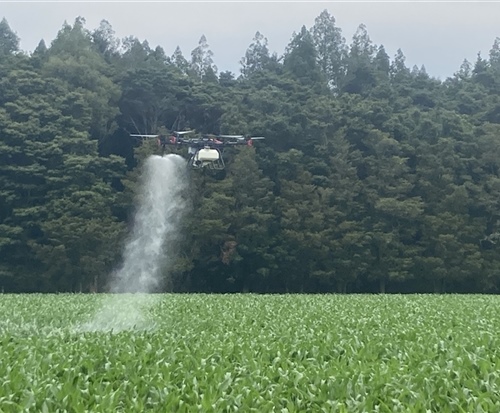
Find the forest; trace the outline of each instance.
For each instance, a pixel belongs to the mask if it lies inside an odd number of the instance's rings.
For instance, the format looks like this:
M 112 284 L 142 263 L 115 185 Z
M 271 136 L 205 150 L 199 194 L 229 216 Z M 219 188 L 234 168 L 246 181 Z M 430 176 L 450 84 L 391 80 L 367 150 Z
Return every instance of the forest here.
M 162 128 L 212 133 L 262 135 L 267 139 L 251 148 L 234 148 L 224 156 L 227 168 L 222 175 L 195 171 L 190 172 L 189 205 L 182 222 L 182 238 L 164 253 L 175 254 L 175 262 L 163 272 L 162 291 L 183 292 L 328 293 L 498 293 L 500 285 L 500 255 L 496 244 L 500 237 L 500 38 L 494 39 L 488 57 L 478 54 L 476 62 L 464 61 L 453 76 L 442 81 L 429 76 L 424 67 L 407 67 L 402 50 L 392 57 L 372 41 L 362 23 L 348 43 L 332 15 L 325 9 L 310 27 L 294 32 L 284 54 L 270 53 L 266 37 L 258 31 L 242 56 L 240 74 L 218 71 L 206 37 L 202 35 L 198 46 L 185 57 L 179 46 L 172 55 L 132 36 L 119 40 L 106 19 L 94 31 L 85 28 L 85 19 L 79 16 L 72 25 L 65 23 L 49 46 L 42 40 L 32 54 L 20 51 L 18 35 L 5 18 L 0 22 L 0 287 L 2 292 L 106 292 L 110 275 L 119 263 L 133 215 L 141 161 L 158 150 L 154 142 L 140 142 L 129 134 L 156 133 Z

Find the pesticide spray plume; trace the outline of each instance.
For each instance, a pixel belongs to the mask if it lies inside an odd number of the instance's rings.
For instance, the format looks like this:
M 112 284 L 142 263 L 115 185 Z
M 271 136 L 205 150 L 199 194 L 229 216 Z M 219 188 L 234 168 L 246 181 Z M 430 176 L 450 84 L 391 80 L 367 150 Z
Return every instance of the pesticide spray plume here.
M 187 187 L 185 160 L 177 155 L 167 155 L 163 157 L 154 155 L 148 158 L 143 165 L 136 211 L 132 231 L 124 249 L 123 262 L 112 278 L 110 285 L 110 292 L 115 293 L 106 299 L 93 321 L 84 326 L 85 331 L 106 330 L 117 331 L 134 328 L 147 328 L 147 312 L 156 301 L 156 296 L 152 293 L 161 290 L 163 274 L 173 262 L 172 250 L 179 239 L 179 226 L 184 215 L 187 204 L 185 195 Z
M 141 190 L 138 209 L 135 215 L 134 224 L 130 238 L 125 248 L 122 267 L 115 273 L 110 290 L 115 293 L 129 292 L 134 293 L 151 293 L 161 287 L 159 273 L 160 268 L 169 265 L 174 258 L 169 254 L 169 250 L 178 238 L 178 228 L 184 212 L 185 202 L 183 198 L 186 182 L 184 174 L 186 170 L 184 159 L 177 155 L 168 155 L 164 157 L 152 156 L 146 160 L 141 181 Z

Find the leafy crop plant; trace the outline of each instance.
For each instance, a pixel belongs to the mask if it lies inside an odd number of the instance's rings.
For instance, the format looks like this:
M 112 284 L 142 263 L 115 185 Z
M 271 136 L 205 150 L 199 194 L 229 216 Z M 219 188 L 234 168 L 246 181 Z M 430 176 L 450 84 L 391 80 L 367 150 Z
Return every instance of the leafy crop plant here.
M 303 412 L 500 412 L 500 298 L 495 296 L 418 295 L 166 295 L 151 297 L 152 305 L 145 305 L 143 318 L 148 320 L 148 329 L 134 327 L 88 331 L 81 328 L 108 297 L 101 295 L 1 295 L 0 300 L 0 412 L 6 412 Z M 122 295 L 123 300 L 133 300 L 134 295 Z

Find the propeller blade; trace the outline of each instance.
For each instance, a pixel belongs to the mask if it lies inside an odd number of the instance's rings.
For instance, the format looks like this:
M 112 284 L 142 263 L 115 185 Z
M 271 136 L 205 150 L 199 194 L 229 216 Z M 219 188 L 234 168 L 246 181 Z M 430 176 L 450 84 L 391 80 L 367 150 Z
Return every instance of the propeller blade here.
M 160 135 L 155 135 L 139 134 L 130 134 L 130 136 L 135 137 L 145 137 L 152 138 L 157 137 Z
M 264 137 L 250 137 L 251 140 L 263 140 L 266 138 Z
M 194 131 L 190 130 L 186 131 L 176 131 L 173 133 L 179 134 L 177 135 L 182 135 L 187 134 L 194 133 Z
M 245 137 L 242 135 L 218 135 L 217 137 L 223 138 L 234 139 L 242 139 Z

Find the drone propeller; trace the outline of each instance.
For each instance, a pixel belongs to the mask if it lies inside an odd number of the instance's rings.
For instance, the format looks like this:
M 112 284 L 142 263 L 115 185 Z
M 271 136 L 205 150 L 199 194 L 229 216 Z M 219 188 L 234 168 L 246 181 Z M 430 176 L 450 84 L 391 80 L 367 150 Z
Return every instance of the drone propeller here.
M 216 137 L 231 139 L 244 139 L 244 136 L 242 135 L 219 135 Z
M 246 137 L 243 135 L 218 135 L 218 137 L 223 138 L 229 139 L 246 140 L 262 140 L 266 138 L 261 136 L 251 137 Z
M 156 134 L 157 135 L 143 134 L 130 134 L 130 136 L 135 137 L 141 137 L 152 138 L 156 138 L 160 136 Z
M 182 135 L 194 133 L 196 131 L 190 130 L 186 130 L 188 131 L 178 131 L 172 132 L 178 135 Z
M 153 138 L 158 137 L 161 135 L 159 134 L 130 134 L 130 136 L 135 137 L 140 137 Z M 169 132 L 169 133 L 177 135 L 182 135 L 194 133 L 196 131 L 191 130 L 187 130 L 185 131 L 175 131 Z

